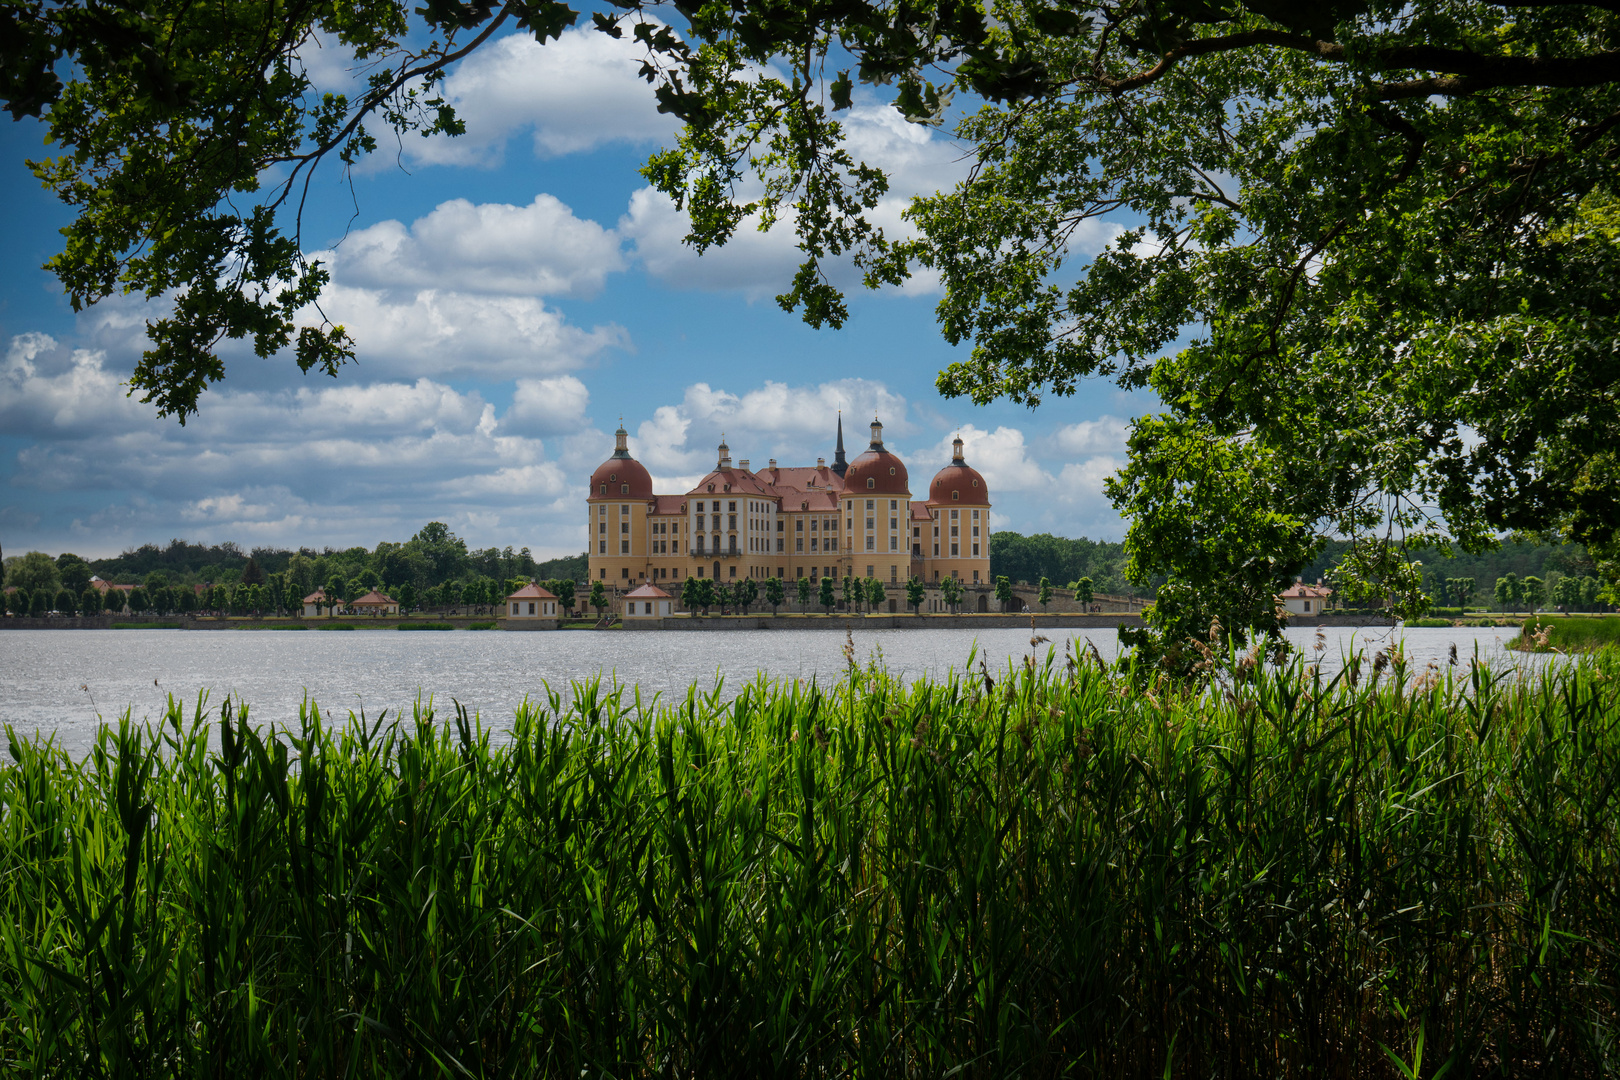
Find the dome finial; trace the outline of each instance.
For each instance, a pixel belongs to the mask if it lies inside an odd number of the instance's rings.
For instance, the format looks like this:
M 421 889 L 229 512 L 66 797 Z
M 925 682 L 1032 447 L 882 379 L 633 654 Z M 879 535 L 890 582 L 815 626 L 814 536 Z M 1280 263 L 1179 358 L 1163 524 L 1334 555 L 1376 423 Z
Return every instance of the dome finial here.
M 870 449 L 882 451 L 884 449 L 882 437 L 883 426 L 875 414 L 874 419 L 871 425 L 871 438 Z
M 630 458 L 627 443 L 627 432 L 623 425 L 622 416 L 619 426 L 615 434 L 615 451 L 613 457 L 618 458 Z
M 954 464 L 965 464 L 964 455 L 964 443 L 959 432 L 953 440 L 953 457 L 952 459 Z

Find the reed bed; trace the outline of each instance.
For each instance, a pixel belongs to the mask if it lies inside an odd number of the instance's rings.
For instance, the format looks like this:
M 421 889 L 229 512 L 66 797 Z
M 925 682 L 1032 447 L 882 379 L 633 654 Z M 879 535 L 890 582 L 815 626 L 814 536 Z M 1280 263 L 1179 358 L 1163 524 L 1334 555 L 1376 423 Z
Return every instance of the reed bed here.
M 868 664 L 833 686 L 766 681 L 659 702 L 594 682 L 524 705 L 499 732 L 423 701 L 411 716 L 330 719 L 310 702 L 296 731 L 256 728 L 244 703 L 170 705 L 159 722 L 106 725 L 83 760 L 9 730 L 11 760 L 0 774 L 0 1071 L 31 1076 L 909 1077 L 914 1076 L 1615 1076 L 1620 895 L 1620 663 L 1600 657 L 1507 679 L 1478 664 L 1415 674 L 1381 661 L 1330 680 L 1297 663 L 1276 670 L 1228 657 L 1223 676 L 1198 688 L 1133 678 L 1049 653 L 1045 661 L 907 684 Z
M 1518 646 L 1525 651 L 1548 651 L 1581 652 L 1613 647 L 1620 643 L 1620 616 L 1596 617 L 1536 616 L 1527 620 L 1523 625 Z

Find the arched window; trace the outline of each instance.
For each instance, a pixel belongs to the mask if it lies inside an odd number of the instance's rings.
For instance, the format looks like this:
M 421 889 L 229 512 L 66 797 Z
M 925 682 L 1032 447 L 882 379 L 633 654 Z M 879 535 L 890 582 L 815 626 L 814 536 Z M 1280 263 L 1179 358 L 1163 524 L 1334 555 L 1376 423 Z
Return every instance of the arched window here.
M 975 478 L 972 482 L 972 486 L 976 488 L 979 486 L 979 480 Z
M 896 475 L 896 468 L 892 466 L 889 469 L 889 474 L 892 476 Z
M 868 489 L 875 489 L 875 479 L 868 477 L 866 483 Z
M 605 483 L 600 486 L 600 494 L 605 495 L 607 491 L 607 486 Z
M 952 490 L 952 497 L 953 501 L 959 500 L 960 495 L 960 491 Z
M 621 494 L 628 494 L 631 487 L 627 484 L 621 484 Z

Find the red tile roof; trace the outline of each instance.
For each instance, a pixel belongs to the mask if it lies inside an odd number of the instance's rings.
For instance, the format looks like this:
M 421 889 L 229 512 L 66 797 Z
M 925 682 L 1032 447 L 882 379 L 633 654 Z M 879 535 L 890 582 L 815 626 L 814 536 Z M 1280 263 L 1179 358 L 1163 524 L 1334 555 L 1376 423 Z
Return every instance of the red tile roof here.
M 508 600 L 524 600 L 539 599 L 554 600 L 558 598 L 543 587 L 535 583 L 531 583 L 506 596 Z
M 1283 598 L 1328 598 L 1332 596 L 1334 590 L 1324 586 L 1308 585 L 1301 582 L 1297 582 L 1278 595 Z
M 365 606 L 381 606 L 392 605 L 396 603 L 392 598 L 375 590 L 373 590 L 360 598 L 351 602 L 350 606 L 356 607 Z
M 624 595 L 626 599 L 672 599 L 670 594 L 651 584 L 644 584 Z
M 686 513 L 686 497 L 681 495 L 660 495 L 655 497 L 655 503 L 652 513 L 660 515 L 680 515 Z

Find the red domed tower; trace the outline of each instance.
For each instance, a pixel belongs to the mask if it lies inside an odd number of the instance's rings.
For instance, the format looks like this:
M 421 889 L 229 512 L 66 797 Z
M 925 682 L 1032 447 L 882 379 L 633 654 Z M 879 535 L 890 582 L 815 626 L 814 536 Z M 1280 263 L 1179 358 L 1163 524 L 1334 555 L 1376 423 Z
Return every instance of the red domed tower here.
M 844 515 L 843 571 L 858 578 L 875 578 L 891 589 L 902 586 L 913 575 L 912 506 L 906 465 L 883 445 L 881 421 L 873 418 L 869 448 L 852 461 L 843 477 L 843 490 L 840 496 Z
M 590 500 L 608 500 L 621 498 L 648 499 L 653 497 L 652 480 L 645 467 L 630 455 L 627 445 L 627 433 L 621 423 L 616 432 L 616 448 L 614 454 L 594 471 L 590 479 Z
M 652 478 L 644 466 L 632 457 L 627 447 L 627 433 L 621 422 L 616 432 L 615 453 L 594 471 L 590 478 L 587 503 L 589 570 L 590 580 L 602 580 L 611 587 L 629 588 L 645 579 L 648 560 L 646 518 L 654 499 Z
M 932 582 L 944 577 L 954 577 L 968 585 L 988 585 L 990 581 L 989 552 L 989 520 L 990 502 L 987 484 L 979 472 L 965 463 L 962 438 L 953 439 L 953 460 L 935 475 L 930 485 L 926 507 L 929 523 L 924 527 L 928 535 L 923 538 L 924 552 L 928 560 L 928 580 Z
M 882 438 L 882 424 L 875 417 L 871 427 L 871 441 L 868 449 L 851 462 L 844 476 L 845 492 L 851 495 L 870 493 L 878 495 L 898 495 L 909 499 L 908 473 L 903 462 L 885 448 Z
M 929 488 L 928 499 L 929 505 L 941 505 L 950 504 L 989 507 L 988 487 L 979 472 L 965 463 L 962 439 L 958 436 L 953 441 L 953 453 L 952 462 L 937 473 Z

